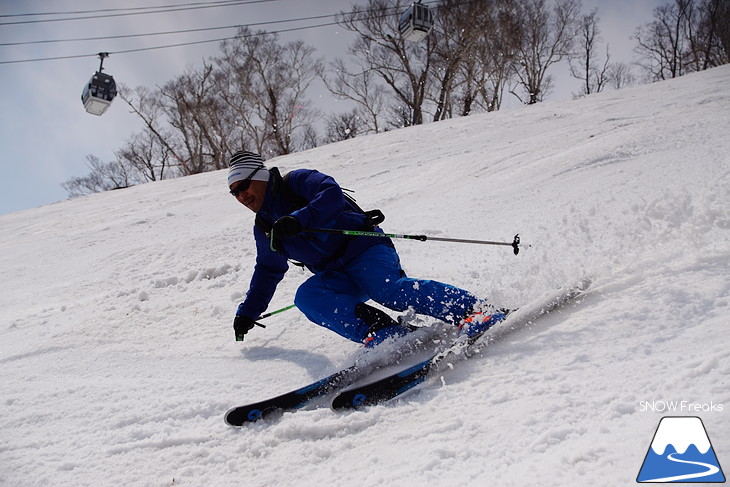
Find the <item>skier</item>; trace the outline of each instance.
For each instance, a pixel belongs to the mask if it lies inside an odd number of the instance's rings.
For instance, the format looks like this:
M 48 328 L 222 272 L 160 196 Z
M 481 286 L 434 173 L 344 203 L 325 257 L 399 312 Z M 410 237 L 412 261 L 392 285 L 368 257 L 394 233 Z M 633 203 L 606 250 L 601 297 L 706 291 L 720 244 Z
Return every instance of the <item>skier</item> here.
M 259 154 L 240 150 L 229 160 L 228 186 L 231 193 L 238 201 L 256 214 L 254 233 L 257 250 L 256 264 L 245 300 L 238 307 L 234 321 L 235 338 L 240 342 L 254 326 L 255 319 L 266 310 L 277 286 L 288 269 L 288 259 L 299 261 L 314 274 L 297 289 L 294 303 L 309 320 L 353 341 L 372 347 L 391 337 L 404 335 L 410 330 L 381 310 L 365 303 L 372 300 L 392 310 L 403 311 L 412 308 L 416 313 L 430 316 L 459 326 L 459 332 L 471 336 L 505 318 L 504 310 L 496 310 L 468 291 L 436 281 L 408 278 L 402 268 L 392 240 L 384 237 L 355 237 L 329 233 L 305 232 L 311 228 L 383 231 L 347 197 L 333 178 L 315 170 L 302 169 L 293 171 L 282 177 L 276 168 L 266 169 Z

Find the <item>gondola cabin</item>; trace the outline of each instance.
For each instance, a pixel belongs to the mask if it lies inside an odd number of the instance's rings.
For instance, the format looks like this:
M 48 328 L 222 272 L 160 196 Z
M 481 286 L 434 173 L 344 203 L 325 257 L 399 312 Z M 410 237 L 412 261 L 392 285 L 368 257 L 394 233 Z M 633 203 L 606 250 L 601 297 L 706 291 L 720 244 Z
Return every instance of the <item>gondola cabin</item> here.
M 103 60 L 109 54 L 100 53 L 101 61 L 100 69 L 91 78 L 82 91 L 81 100 L 87 112 L 96 115 L 101 115 L 106 111 L 117 94 L 116 84 L 112 76 L 102 72 Z
M 433 26 L 433 15 L 429 7 L 420 3 L 414 3 L 401 15 L 399 23 L 399 29 L 401 37 L 412 42 L 418 42 L 427 36 Z

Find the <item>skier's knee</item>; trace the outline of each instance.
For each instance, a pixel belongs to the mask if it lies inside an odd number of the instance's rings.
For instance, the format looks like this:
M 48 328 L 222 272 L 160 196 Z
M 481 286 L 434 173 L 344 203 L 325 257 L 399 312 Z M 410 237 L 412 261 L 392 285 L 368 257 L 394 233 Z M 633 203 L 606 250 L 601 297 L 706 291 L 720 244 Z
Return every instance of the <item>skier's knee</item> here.
M 313 297 L 311 293 L 309 293 L 305 286 L 301 285 L 297 290 L 295 294 L 294 303 L 296 306 L 305 316 L 308 315 L 313 306 Z

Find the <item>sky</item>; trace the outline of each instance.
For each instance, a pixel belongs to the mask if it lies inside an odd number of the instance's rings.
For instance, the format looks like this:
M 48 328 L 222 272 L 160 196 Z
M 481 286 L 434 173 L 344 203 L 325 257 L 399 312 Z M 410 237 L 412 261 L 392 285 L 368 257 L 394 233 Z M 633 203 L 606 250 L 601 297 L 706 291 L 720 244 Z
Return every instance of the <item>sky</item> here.
M 86 114 L 80 100 L 81 89 L 100 64 L 94 53 L 119 51 L 233 36 L 235 28 L 225 30 L 138 38 L 0 46 L 0 62 L 51 57 L 88 55 L 80 58 L 6 64 L 0 64 L 0 145 L 4 149 L 0 158 L 0 215 L 65 200 L 67 195 L 61 184 L 71 178 L 87 175 L 86 158 L 91 154 L 106 162 L 114 160 L 114 154 L 141 125 L 122 100 L 117 99 L 102 117 Z M 8 24 L 14 22 L 55 18 L 35 16 L 11 17 L 18 14 L 96 10 L 185 4 L 193 0 L 163 0 L 130 2 L 118 0 L 23 0 L 0 0 L 0 44 L 132 34 L 250 24 L 335 14 L 356 3 L 333 0 L 267 0 L 232 6 L 165 13 L 65 21 Z M 128 86 L 161 86 L 184 71 L 187 66 L 200 66 L 203 61 L 218 53 L 218 42 L 113 55 L 104 62 L 105 72 Z M 664 0 L 583 0 L 584 13 L 597 7 L 603 38 L 610 46 L 613 60 L 627 62 L 633 59 L 633 42 L 630 38 L 637 26 L 651 20 L 653 9 Z M 347 58 L 347 49 L 354 35 L 334 25 L 280 34 L 282 41 L 301 40 L 312 46 L 327 64 L 338 57 Z M 552 71 L 557 81 L 550 99 L 570 98 L 579 88 L 579 81 L 567 76 L 567 66 L 558 66 Z M 326 113 L 339 112 L 336 100 L 321 86 L 312 91 L 311 102 Z M 254 29 L 274 30 L 327 23 L 327 18 L 309 21 L 253 26 Z

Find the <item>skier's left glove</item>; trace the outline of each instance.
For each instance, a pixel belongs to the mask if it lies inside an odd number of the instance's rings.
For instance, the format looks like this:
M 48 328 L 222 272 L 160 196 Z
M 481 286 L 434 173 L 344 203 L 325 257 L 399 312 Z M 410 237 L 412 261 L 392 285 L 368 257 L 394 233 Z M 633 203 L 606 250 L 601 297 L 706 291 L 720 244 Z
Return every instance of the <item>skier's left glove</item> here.
M 301 232 L 303 228 L 301 224 L 297 219 L 297 218 L 291 215 L 288 215 L 278 218 L 273 225 L 271 234 L 272 236 L 272 250 L 281 250 L 281 239 L 289 236 L 293 236 Z
M 295 216 L 290 215 L 286 215 L 277 219 L 273 226 L 273 230 L 279 237 L 292 236 L 297 234 L 302 231 L 302 226 Z
M 237 314 L 234 320 L 234 324 L 233 324 L 235 335 L 236 341 L 243 341 L 246 334 L 249 331 L 255 326 L 255 320 L 248 317 Z M 239 310 L 240 312 L 240 305 Z

